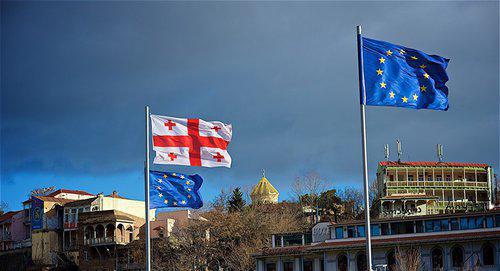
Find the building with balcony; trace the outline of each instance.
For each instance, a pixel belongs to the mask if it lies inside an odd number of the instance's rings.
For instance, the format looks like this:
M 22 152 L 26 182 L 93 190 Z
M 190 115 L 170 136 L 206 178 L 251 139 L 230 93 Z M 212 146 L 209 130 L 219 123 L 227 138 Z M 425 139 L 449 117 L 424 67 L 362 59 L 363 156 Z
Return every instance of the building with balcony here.
M 208 221 L 206 218 L 202 217 L 199 213 L 189 209 L 184 210 L 165 212 L 159 212 L 157 215 L 155 220 L 151 222 L 151 238 L 162 238 L 169 237 L 178 233 L 179 233 L 180 229 L 187 226 L 192 221 Z
M 398 266 L 398 259 L 407 260 L 417 258 L 422 270 L 466 270 L 489 271 L 499 270 L 500 262 L 500 209 L 494 209 L 490 211 L 387 218 L 374 219 L 371 223 L 372 237 L 372 258 L 374 270 L 405 270 L 404 266 Z M 311 232 L 305 232 L 278 234 L 272 235 L 270 244 L 253 255 L 256 260 L 256 271 L 367 271 L 365 250 L 366 246 L 365 228 L 364 220 L 341 223 L 318 223 L 313 227 Z
M 79 257 L 77 259 L 80 270 L 116 270 L 116 266 L 118 254 L 117 253 L 122 247 L 139 238 L 140 229 L 145 223 L 146 219 L 116 210 L 101 210 L 103 211 L 84 212 L 79 215 L 77 244 Z
M 495 180 L 492 168 L 488 164 L 445 162 L 399 162 L 385 161 L 379 163 L 377 173 L 377 186 L 379 194 L 379 213 L 381 217 L 409 216 L 414 215 L 451 213 L 458 212 L 481 211 L 493 208 Z

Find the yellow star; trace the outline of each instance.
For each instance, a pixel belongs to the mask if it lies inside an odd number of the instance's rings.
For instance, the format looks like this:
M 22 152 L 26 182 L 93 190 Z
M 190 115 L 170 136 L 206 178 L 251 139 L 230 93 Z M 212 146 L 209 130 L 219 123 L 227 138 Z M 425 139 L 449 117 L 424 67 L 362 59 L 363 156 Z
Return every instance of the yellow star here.
M 168 204 L 168 200 L 164 200 L 164 203 L 167 204 Z
M 157 186 L 157 189 L 160 190 L 161 190 L 161 186 Z
M 418 97 L 418 95 L 414 94 L 413 96 L 413 100 L 416 101 L 417 101 Z
M 379 59 L 380 63 L 385 63 L 385 58 L 382 57 Z
M 187 188 L 187 191 L 191 191 L 191 188 Z
M 165 178 L 169 177 L 165 174 L 162 176 Z
M 162 179 L 158 179 L 158 182 L 161 183 L 163 182 Z
M 382 75 L 383 74 L 383 70 L 379 69 L 375 71 L 377 72 L 377 75 Z
M 386 83 L 385 82 L 381 82 L 380 84 L 381 88 L 386 88 Z
M 177 204 L 177 202 L 172 202 L 174 203 L 172 204 L 176 206 Z
M 176 173 L 172 173 L 172 176 L 177 176 Z
M 188 181 L 190 180 L 186 181 L 186 185 L 190 185 L 190 181 Z
M 425 64 L 423 64 L 419 66 L 421 67 L 419 68 L 425 69 L 427 66 Z
M 402 99 L 403 103 L 407 103 L 408 99 L 405 95 Z
M 191 198 L 191 195 L 187 195 L 188 198 Z
M 183 179 L 186 177 L 183 175 L 181 175 L 180 178 Z
M 183 200 L 182 199 L 181 204 L 186 204 L 186 202 L 187 201 Z
M 393 99 L 394 99 L 395 95 L 396 94 L 392 91 L 388 94 L 390 94 L 390 98 Z
M 159 197 L 163 197 L 163 194 L 161 193 L 159 193 Z
M 402 48 L 400 51 L 399 49 L 399 54 L 402 55 L 406 53 Z
M 423 76 L 427 79 L 429 78 L 429 75 L 426 73 L 425 72 Z
M 387 53 L 386 54 L 389 56 L 390 56 L 394 53 L 390 50 L 389 50 L 385 52 Z
M 420 89 L 422 92 L 425 92 L 427 88 L 426 86 L 421 86 Z
M 411 56 L 411 59 L 415 60 L 419 59 L 417 57 L 413 56 Z

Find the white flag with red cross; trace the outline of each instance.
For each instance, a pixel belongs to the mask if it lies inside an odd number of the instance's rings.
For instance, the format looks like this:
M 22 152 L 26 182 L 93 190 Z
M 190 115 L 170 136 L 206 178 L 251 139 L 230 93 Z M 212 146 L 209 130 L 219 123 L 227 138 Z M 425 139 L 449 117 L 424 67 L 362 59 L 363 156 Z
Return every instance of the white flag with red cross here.
M 155 115 L 151 115 L 151 119 L 153 140 L 153 150 L 157 153 L 153 163 L 158 164 L 184 165 L 191 166 L 214 167 L 224 166 L 229 168 L 231 165 L 231 158 L 227 150 L 227 146 L 231 140 L 232 134 L 232 126 L 218 121 L 206 121 L 199 119 L 194 119 L 178 118 Z

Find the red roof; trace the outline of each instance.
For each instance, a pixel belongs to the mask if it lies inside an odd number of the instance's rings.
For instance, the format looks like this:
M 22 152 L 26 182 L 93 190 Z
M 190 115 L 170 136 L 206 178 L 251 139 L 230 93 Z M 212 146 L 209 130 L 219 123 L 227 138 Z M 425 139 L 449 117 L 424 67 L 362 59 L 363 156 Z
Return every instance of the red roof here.
M 60 189 L 59 189 L 47 195 L 48 197 L 52 197 L 62 193 L 74 194 L 85 195 L 92 196 L 96 196 L 93 194 L 89 193 L 85 191 L 79 190 L 78 190 Z
M 70 202 L 72 202 L 77 201 L 77 200 L 61 198 L 51 197 L 53 196 L 34 196 L 37 198 L 43 201 L 52 202 L 57 202 L 63 204 Z M 31 202 L 31 199 L 29 199 L 25 201 L 24 200 L 23 204 L 26 203 Z
M 410 166 L 415 167 L 422 166 L 443 167 L 478 167 L 485 168 L 490 166 L 488 164 L 480 163 L 473 163 L 451 162 L 442 162 L 424 161 L 406 162 L 388 161 L 379 162 L 380 167 L 381 166 Z
M 19 212 L 23 211 L 21 210 L 19 211 L 10 211 L 0 216 L 0 222 L 2 222 L 11 218 L 16 214 Z

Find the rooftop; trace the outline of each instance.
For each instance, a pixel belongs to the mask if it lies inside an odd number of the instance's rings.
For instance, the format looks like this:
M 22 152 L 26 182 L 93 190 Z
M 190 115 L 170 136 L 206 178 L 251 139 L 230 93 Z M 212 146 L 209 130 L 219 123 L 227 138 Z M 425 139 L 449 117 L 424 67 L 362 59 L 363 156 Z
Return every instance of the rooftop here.
M 398 166 L 421 167 L 469 167 L 486 168 L 490 166 L 488 164 L 480 163 L 474 163 L 452 162 L 447 162 L 425 161 L 420 161 L 406 162 L 400 161 L 402 162 L 394 161 L 381 161 L 383 162 L 379 162 L 379 166 Z
M 63 189 L 59 189 L 47 195 L 47 196 L 52 197 L 56 196 L 56 195 L 64 193 L 71 194 L 77 194 L 82 195 L 95 196 L 95 195 L 85 191 L 81 190 L 77 190 Z

